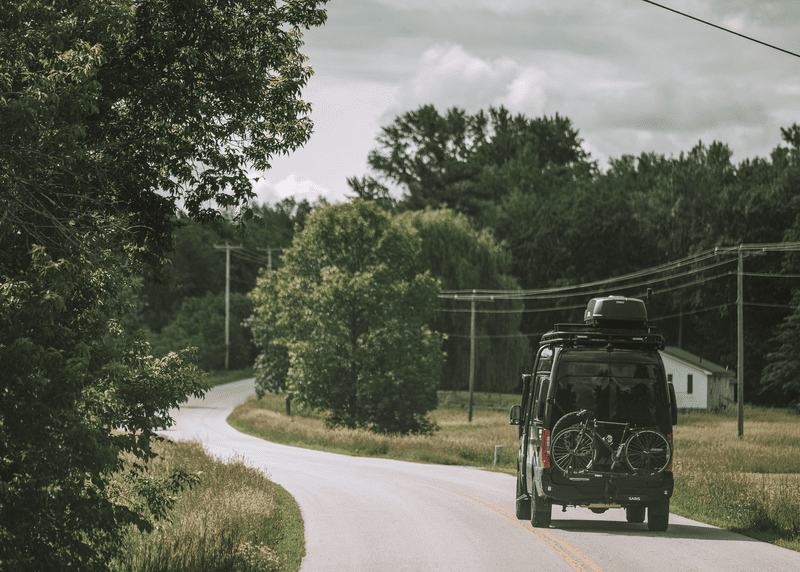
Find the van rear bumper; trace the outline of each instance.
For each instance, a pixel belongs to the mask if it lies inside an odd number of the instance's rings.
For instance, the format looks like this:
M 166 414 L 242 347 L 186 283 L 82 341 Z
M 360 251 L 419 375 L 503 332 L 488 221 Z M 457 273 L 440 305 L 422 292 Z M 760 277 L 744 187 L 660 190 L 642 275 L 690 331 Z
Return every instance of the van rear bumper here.
M 594 478 L 585 480 L 571 479 L 569 484 L 565 484 L 563 477 L 559 479 L 559 483 L 554 482 L 551 476 L 547 474 L 543 474 L 541 479 L 542 493 L 556 504 L 581 506 L 596 505 L 611 505 L 628 506 L 638 504 L 651 504 L 665 501 L 671 498 L 674 488 L 674 481 L 671 473 L 666 473 L 663 481 L 656 486 L 651 482 L 644 485 L 628 478 L 617 483 L 613 478 L 598 479 Z

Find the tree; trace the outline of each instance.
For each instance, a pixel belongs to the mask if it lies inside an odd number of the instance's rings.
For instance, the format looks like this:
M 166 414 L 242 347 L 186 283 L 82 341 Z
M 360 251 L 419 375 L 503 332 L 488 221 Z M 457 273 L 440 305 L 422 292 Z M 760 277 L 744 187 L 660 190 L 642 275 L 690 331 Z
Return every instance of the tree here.
M 437 307 L 438 283 L 420 267 L 420 238 L 412 226 L 392 218 L 373 202 L 357 199 L 349 204 L 320 206 L 308 217 L 304 230 L 295 236 L 292 247 L 284 253 L 284 266 L 275 272 L 263 273 L 251 297 L 256 308 L 251 327 L 264 352 L 258 364 L 285 350 L 289 362 L 284 386 L 287 393 L 308 406 L 328 412 L 328 424 L 356 428 L 360 427 L 381 433 L 429 432 L 433 427 L 426 416 L 437 404 L 436 388 L 442 365 L 441 339 L 427 327 Z M 264 369 L 259 367 L 259 381 L 266 388 L 275 387 L 276 380 L 263 375 Z M 268 366 L 268 372 L 280 372 L 282 365 Z
M 356 177 L 351 177 L 347 178 L 347 183 L 356 195 L 349 198 L 360 198 L 366 200 L 373 200 L 382 208 L 388 212 L 393 213 L 398 210 L 398 205 L 396 200 L 392 197 L 388 188 L 376 180 L 372 177 L 365 176 L 360 179 Z
M 198 356 L 198 366 L 207 371 L 223 370 L 225 362 L 225 302 L 224 295 L 207 293 L 204 297 L 190 297 L 184 299 L 178 311 L 160 333 L 152 336 L 153 354 L 160 357 L 181 348 L 190 347 L 196 348 Z M 252 306 L 245 294 L 232 293 L 230 297 L 230 340 L 229 367 L 234 370 L 252 365 L 255 354 L 249 333 L 242 323 L 252 314 Z
M 142 515 L 128 508 L 126 500 L 112 497 L 107 486 L 110 472 L 120 465 L 119 453 L 126 450 L 145 462 L 151 457 L 150 442 L 156 430 L 171 424 L 170 411 L 190 395 L 202 396 L 202 380 L 187 351 L 157 359 L 150 355 L 148 344 L 137 338 L 126 339 L 119 320 L 127 314 L 124 292 L 133 275 L 116 253 L 95 252 L 96 260 L 53 260 L 41 246 L 33 247 L 27 270 L 4 278 L 0 293 L 0 362 L 4 363 L 0 399 L 0 563 L 8 570 L 60 570 L 72 567 L 84 570 L 102 570 L 120 542 L 126 524 L 133 523 L 142 528 L 151 526 Z
M 296 223 L 300 225 L 312 207 L 305 199 L 299 203 L 292 198 L 287 198 L 275 205 L 253 205 L 254 217 L 244 225 L 238 225 L 229 217 L 224 216 L 212 223 L 200 223 L 191 219 L 184 213 L 179 213 L 174 234 L 174 249 L 167 255 L 168 263 L 159 280 L 145 279 L 140 312 L 142 322 L 155 334 L 159 334 L 166 325 L 174 320 L 184 301 L 189 298 L 201 298 L 209 294 L 221 294 L 225 287 L 225 255 L 216 246 L 226 243 L 241 246 L 242 250 L 233 250 L 230 271 L 231 293 L 246 294 L 254 288 L 259 270 L 271 261 L 274 268 L 280 263 L 280 249 L 290 246 Z
M 530 119 L 522 115 L 512 116 L 504 107 L 494 108 L 471 115 L 457 108 L 452 108 L 442 115 L 430 104 L 396 117 L 392 124 L 382 128 L 377 140 L 379 147 L 368 154 L 369 166 L 386 179 L 398 184 L 405 189 L 404 206 L 411 210 L 449 208 L 472 217 L 484 225 L 493 223 L 493 213 L 503 198 L 513 191 L 536 192 L 542 188 L 541 180 L 559 179 L 576 176 L 590 177 L 595 169 L 569 119 L 559 116 Z
M 797 334 L 800 329 L 800 311 L 796 310 L 788 315 L 783 322 L 776 327 L 776 335 L 770 340 L 772 349 L 766 356 L 767 363 L 761 374 L 761 393 L 766 393 L 776 401 L 783 404 L 791 403 L 800 404 L 800 348 L 800 339 Z M 796 293 L 792 303 L 795 308 L 800 308 L 800 293 Z
M 516 290 L 519 284 L 510 276 L 511 260 L 509 252 L 496 241 L 490 230 L 475 230 L 467 216 L 448 210 L 429 210 L 403 213 L 399 220 L 407 221 L 416 229 L 422 240 L 421 256 L 422 266 L 441 282 L 443 290 L 459 291 L 484 290 Z M 476 370 L 477 390 L 484 391 L 509 392 L 516 389 L 529 350 L 525 339 L 520 333 L 522 301 L 498 299 L 492 303 L 479 304 L 476 322 Z M 446 335 L 443 348 L 447 357 L 439 387 L 443 389 L 467 389 L 470 358 L 470 306 L 463 301 L 442 299 L 440 303 L 440 310 L 431 325 L 433 329 Z
M 761 397 L 769 404 L 797 403 L 800 398 L 800 368 L 798 334 L 800 330 L 800 289 L 793 288 L 789 305 L 792 309 L 774 329 L 765 349 L 766 363 L 761 375 Z M 783 231 L 783 240 L 794 242 L 800 241 L 800 197 L 797 192 L 800 187 L 800 126 L 794 124 L 789 128 L 781 129 L 783 140 L 789 146 L 775 148 L 771 155 L 774 174 L 765 186 L 767 191 L 777 199 L 769 203 L 775 207 L 774 211 L 763 207 L 756 212 L 765 211 L 765 227 L 778 221 L 783 222 L 788 218 L 793 219 L 791 225 Z M 800 268 L 800 255 L 788 252 L 783 261 L 783 272 L 796 274 Z M 784 226 L 774 225 L 775 232 Z
M 188 353 L 152 358 L 147 344 L 121 328 L 132 283 L 144 273 L 158 272 L 172 241 L 177 200 L 182 199 L 191 217 L 204 221 L 220 217 L 215 205 L 234 208 L 253 196 L 247 170 L 268 168 L 271 157 L 302 145 L 310 135 L 309 106 L 298 97 L 311 72 L 300 53 L 302 30 L 324 23 L 323 1 L 297 0 L 280 4 L 259 0 L 234 3 L 212 0 L 13 0 L 0 13 L 0 241 L 0 359 L 6 368 L 0 382 L 0 562 L 14 570 L 104 569 L 127 523 L 148 524 L 107 488 L 109 473 L 118 468 L 122 450 L 145 462 L 151 455 L 149 444 L 157 429 L 170 423 L 169 410 L 203 387 Z M 237 220 L 250 218 L 252 210 L 240 209 Z

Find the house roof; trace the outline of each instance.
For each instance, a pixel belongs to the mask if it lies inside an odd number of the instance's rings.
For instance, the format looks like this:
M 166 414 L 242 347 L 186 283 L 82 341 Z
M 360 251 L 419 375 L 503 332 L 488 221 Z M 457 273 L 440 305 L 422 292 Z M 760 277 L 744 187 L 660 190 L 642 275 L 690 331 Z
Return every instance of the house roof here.
M 735 376 L 735 373 L 721 366 L 687 351 L 673 346 L 667 346 L 662 353 L 715 375 L 722 376 Z

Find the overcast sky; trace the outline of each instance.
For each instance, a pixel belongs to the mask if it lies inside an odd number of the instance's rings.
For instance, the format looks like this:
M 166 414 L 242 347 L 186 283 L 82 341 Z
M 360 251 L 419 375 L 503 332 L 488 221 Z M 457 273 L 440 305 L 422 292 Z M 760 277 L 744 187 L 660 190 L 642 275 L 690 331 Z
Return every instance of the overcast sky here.
M 304 148 L 286 157 L 277 158 L 255 186 L 259 202 L 272 202 L 291 195 L 312 200 L 322 195 L 330 202 L 342 201 L 349 192 L 345 178 L 369 174 L 366 159 L 380 129 L 400 114 L 433 103 L 441 113 L 454 105 L 471 113 L 497 105 L 531 117 L 560 115 L 570 118 L 592 157 L 604 169 L 609 158 L 652 152 L 676 156 L 700 142 L 724 141 L 733 151 L 735 164 L 746 158 L 765 157 L 781 142 L 779 129 L 800 122 L 800 59 L 637 0 L 329 0 L 327 24 L 306 32 L 304 50 L 315 73 L 302 97 L 313 104 L 314 134 Z M 657 0 L 661 4 L 796 53 L 800 53 L 800 0 Z

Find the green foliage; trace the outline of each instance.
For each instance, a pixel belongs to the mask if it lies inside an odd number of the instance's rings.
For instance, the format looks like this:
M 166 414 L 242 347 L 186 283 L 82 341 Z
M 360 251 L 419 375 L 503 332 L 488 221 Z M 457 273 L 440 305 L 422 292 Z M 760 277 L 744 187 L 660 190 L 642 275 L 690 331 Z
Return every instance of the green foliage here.
M 376 180 L 372 177 L 362 177 L 360 180 L 355 177 L 351 177 L 347 179 L 348 186 L 354 191 L 355 196 L 350 198 L 358 198 L 375 201 L 379 206 L 388 212 L 396 212 L 398 209 L 398 203 L 392 196 L 387 187 Z
M 149 526 L 144 514 L 116 501 L 107 488 L 109 473 L 120 466 L 119 451 L 126 451 L 145 461 L 151 456 L 150 441 L 156 430 L 172 423 L 169 412 L 189 395 L 202 395 L 202 376 L 185 361 L 190 357 L 184 352 L 157 359 L 150 356 L 147 343 L 125 338 L 116 318 L 125 313 L 120 294 L 130 276 L 120 261 L 109 255 L 97 260 L 53 260 L 41 246 L 33 248 L 26 271 L 4 276 L 0 296 L 0 360 L 4 365 L 3 385 L 0 394 L 0 515 L 0 562 L 15 570 L 43 570 L 68 568 L 101 569 L 120 539 L 121 526 L 127 523 Z
M 151 335 L 154 354 L 158 356 L 166 355 L 178 348 L 191 347 L 196 348 L 198 357 L 197 364 L 206 371 L 223 370 L 225 363 L 225 296 L 209 294 L 201 298 L 186 298 L 171 322 L 164 327 L 161 333 Z M 255 354 L 255 349 L 250 340 L 249 332 L 242 323 L 252 314 L 252 305 L 245 294 L 230 294 L 230 339 L 229 368 L 242 368 L 252 364 Z
M 383 433 L 427 432 L 433 428 L 424 415 L 436 406 L 436 387 L 442 366 L 441 340 L 427 325 L 436 310 L 438 283 L 419 266 L 420 238 L 411 226 L 393 219 L 373 202 L 357 200 L 350 204 L 321 207 L 314 211 L 284 257 L 285 266 L 278 271 L 263 274 L 252 296 L 256 309 L 252 326 L 256 340 L 264 347 L 275 346 L 259 358 L 259 365 L 269 361 L 269 353 L 285 350 L 289 360 L 284 389 L 301 403 L 327 411 L 329 424 L 364 428 Z M 263 390 L 281 384 L 261 371 L 280 373 L 281 364 L 258 369 Z
M 225 253 L 216 247 L 227 242 L 244 248 L 231 251 L 230 286 L 232 293 L 247 294 L 255 285 L 259 269 L 269 264 L 270 256 L 274 268 L 280 264 L 279 250 L 290 245 L 296 224 L 300 226 L 312 207 L 307 201 L 296 202 L 292 197 L 273 205 L 253 206 L 254 218 L 238 228 L 231 217 L 224 217 L 211 224 L 201 224 L 180 213 L 174 235 L 174 247 L 167 256 L 168 262 L 159 280 L 147 279 L 142 294 L 141 318 L 144 325 L 157 334 L 173 320 L 186 298 L 201 298 L 209 294 L 221 294 L 225 287 Z M 271 256 L 265 249 L 272 249 Z
M 256 385 L 256 394 L 260 399 L 268 392 L 282 395 L 287 389 L 286 383 L 290 364 L 288 347 L 281 339 L 281 332 L 278 321 L 284 309 L 276 303 L 281 295 L 281 278 L 273 273 L 263 273 L 256 287 L 249 295 L 254 307 L 254 313 L 248 323 L 252 331 L 254 344 L 260 351 L 255 361 Z
M 784 397 L 790 402 L 800 403 L 800 338 L 798 334 L 800 326 L 800 310 L 796 310 L 788 316 L 776 329 L 776 334 L 773 340 L 773 350 L 767 356 L 768 363 L 762 372 L 761 381 L 762 391 L 769 391 L 774 392 Z M 795 295 L 793 302 L 794 307 L 800 309 L 800 290 Z
M 513 191 L 538 192 L 541 180 L 559 179 L 578 173 L 583 177 L 590 176 L 594 169 L 570 120 L 559 116 L 530 119 L 522 115 L 512 116 L 504 107 L 490 108 L 488 114 L 482 110 L 471 116 L 461 109 L 453 108 L 442 115 L 430 104 L 397 117 L 391 125 L 382 128 L 377 140 L 379 147 L 369 153 L 369 166 L 383 177 L 398 184 L 407 191 L 402 205 L 412 210 L 447 207 L 471 216 L 485 224 L 493 224 L 495 210 L 504 197 Z
M 730 278 L 732 257 L 685 268 L 681 279 L 671 279 L 666 274 L 650 283 L 604 289 L 601 281 L 669 263 L 718 246 L 796 241 L 800 235 L 800 125 L 781 129 L 782 142 L 767 159 L 753 158 L 734 165 L 730 148 L 722 142 L 698 143 L 692 149 L 670 157 L 653 153 L 611 159 L 608 171 L 599 173 L 568 118 L 557 116 L 530 119 L 496 107 L 470 115 L 456 107 L 440 114 L 432 105 L 399 115 L 382 130 L 367 162 L 380 179 L 400 186 L 406 193 L 394 208 L 398 211 L 445 207 L 467 216 L 474 226 L 491 230 L 511 256 L 509 274 L 522 289 L 547 289 L 598 282 L 598 290 L 570 297 L 559 293 L 527 301 L 521 329 L 533 342 L 556 322 L 576 321 L 590 296 L 609 294 L 644 296 L 648 285 L 655 291 L 649 312 L 668 342 L 729 367 L 736 367 L 735 281 Z M 796 305 L 792 280 L 775 280 L 776 273 L 797 273 L 800 257 L 795 253 L 746 258 L 745 301 L 745 397 L 774 405 L 796 398 L 793 351 L 794 318 L 776 330 Z M 452 264 L 434 272 L 447 288 L 473 289 L 490 288 L 476 275 L 463 282 L 456 252 Z M 385 186 L 368 176 L 349 180 L 357 195 L 377 201 Z M 467 363 L 455 355 L 454 340 L 444 342 L 453 362 Z M 464 331 L 437 321 L 436 328 L 451 333 Z M 492 345 L 506 333 L 486 334 Z
M 0 382 L 0 563 L 12 570 L 102 570 L 119 545 L 120 533 L 126 522 L 148 527 L 147 515 L 109 495 L 107 474 L 118 467 L 120 452 L 128 452 L 143 462 L 151 457 L 150 440 L 155 430 L 170 424 L 169 411 L 190 396 L 202 394 L 202 378 L 188 351 L 155 359 L 143 340 L 124 331 L 129 305 L 139 294 L 130 290 L 142 274 L 158 272 L 172 244 L 176 203 L 181 198 L 194 219 L 220 218 L 215 206 L 235 207 L 253 196 L 247 170 L 268 168 L 271 157 L 302 145 L 310 135 L 309 105 L 297 96 L 311 73 L 301 52 L 301 30 L 324 23 L 323 1 L 299 0 L 278 4 L 262 0 L 235 3 L 198 0 L 10 0 L 0 11 L 0 294 L 0 360 L 5 370 Z M 238 221 L 251 217 L 251 209 L 238 211 Z
M 77 222 L 87 221 L 98 211 L 123 211 L 131 217 L 127 229 L 153 263 L 170 245 L 176 199 L 182 196 L 190 216 L 206 220 L 220 216 L 210 200 L 223 207 L 234 207 L 253 196 L 247 169 L 266 170 L 271 157 L 303 145 L 310 135 L 309 105 L 297 96 L 312 73 L 300 51 L 303 30 L 325 22 L 324 1 L 300 0 L 279 4 L 261 0 L 232 3 L 201 0 L 145 0 L 135 3 L 125 0 L 91 0 L 48 2 L 41 0 L 15 0 L 0 15 L 3 73 L 0 77 L 0 121 L 4 136 L 0 144 L 3 179 L 3 233 L 13 226 L 43 244 L 55 238 L 78 245 L 70 229 Z M 77 202 L 84 203 L 82 210 L 73 208 Z
M 488 290 L 513 290 L 518 288 L 517 282 L 510 274 L 512 261 L 507 250 L 495 240 L 492 231 L 475 229 L 467 216 L 448 210 L 426 210 L 401 214 L 399 219 L 410 222 L 422 239 L 421 264 L 441 282 L 443 290 L 455 291 Z M 529 352 L 526 340 L 520 333 L 522 301 L 499 300 L 480 303 L 478 310 L 487 310 L 493 313 L 478 312 L 476 319 L 476 388 L 481 391 L 513 391 L 516 387 Z M 439 313 L 431 325 L 434 330 L 448 334 L 442 345 L 447 357 L 439 389 L 466 389 L 469 380 L 470 344 L 470 308 L 468 302 L 455 300 L 441 300 Z

